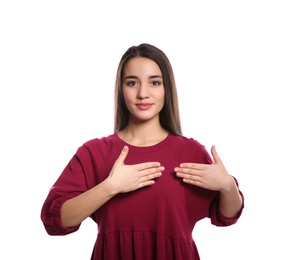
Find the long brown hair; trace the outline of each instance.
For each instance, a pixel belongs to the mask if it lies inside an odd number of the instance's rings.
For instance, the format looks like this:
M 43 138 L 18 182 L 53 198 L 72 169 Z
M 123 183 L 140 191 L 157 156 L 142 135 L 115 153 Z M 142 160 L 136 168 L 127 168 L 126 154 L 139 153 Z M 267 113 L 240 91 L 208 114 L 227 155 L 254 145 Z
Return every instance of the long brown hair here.
M 131 47 L 125 52 L 120 61 L 118 67 L 116 76 L 115 89 L 114 131 L 115 132 L 119 131 L 126 127 L 128 120 L 129 116 L 129 112 L 125 104 L 122 90 L 122 86 L 124 67 L 127 62 L 132 58 L 137 57 L 142 57 L 150 59 L 157 63 L 162 73 L 164 87 L 165 89 L 165 95 L 164 106 L 161 111 L 159 115 L 160 121 L 161 126 L 169 132 L 176 135 L 182 135 L 178 103 L 178 99 L 176 85 L 173 70 L 170 62 L 167 56 L 161 50 L 154 46 L 146 43 L 139 44 L 141 45 Z

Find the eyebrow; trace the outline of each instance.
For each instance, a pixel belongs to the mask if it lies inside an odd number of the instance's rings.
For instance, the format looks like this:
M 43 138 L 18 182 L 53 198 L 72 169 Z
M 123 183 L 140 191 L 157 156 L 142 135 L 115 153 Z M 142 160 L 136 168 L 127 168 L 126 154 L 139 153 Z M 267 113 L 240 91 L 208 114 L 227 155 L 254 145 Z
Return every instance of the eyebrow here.
M 138 79 L 138 77 L 133 75 L 128 75 L 130 76 L 127 76 L 123 79 Z M 162 78 L 162 76 L 158 75 L 153 75 L 148 78 L 152 79 L 157 78 Z

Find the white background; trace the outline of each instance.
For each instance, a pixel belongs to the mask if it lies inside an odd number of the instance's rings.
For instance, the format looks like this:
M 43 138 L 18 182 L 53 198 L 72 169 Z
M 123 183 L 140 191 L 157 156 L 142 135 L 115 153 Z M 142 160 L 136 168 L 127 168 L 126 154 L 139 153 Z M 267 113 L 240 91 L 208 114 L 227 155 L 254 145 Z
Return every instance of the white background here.
M 207 219 L 198 223 L 194 230 L 194 237 L 203 260 L 293 259 L 292 246 L 292 137 L 293 37 L 293 9 L 289 1 L 252 0 L 242 1 L 129 1 L 54 1 L 21 1 L 5 0 L 0 2 L 0 103 L 1 127 L 0 144 L 1 198 L 0 231 L 1 241 L 0 259 L 57 259 L 85 260 L 90 258 L 96 235 L 96 227 L 90 219 L 85 221 L 78 232 L 62 237 L 52 237 L 47 234 L 40 219 L 41 206 L 50 188 L 78 147 L 84 142 L 92 138 L 105 136 L 113 133 L 113 92 L 116 69 L 121 56 L 128 47 L 144 42 L 154 44 L 165 52 L 173 65 L 178 89 L 184 135 L 195 138 L 209 149 L 212 144 L 216 145 L 219 154 L 230 173 L 236 177 L 245 196 L 245 209 L 242 217 L 236 225 L 225 228 L 213 227 Z

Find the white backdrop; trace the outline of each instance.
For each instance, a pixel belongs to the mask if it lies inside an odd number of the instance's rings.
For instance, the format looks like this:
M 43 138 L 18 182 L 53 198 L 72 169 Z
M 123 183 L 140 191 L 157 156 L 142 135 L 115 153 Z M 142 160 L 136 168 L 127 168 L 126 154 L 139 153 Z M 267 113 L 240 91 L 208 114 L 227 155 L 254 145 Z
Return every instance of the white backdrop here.
M 207 219 L 198 223 L 194 230 L 194 237 L 203 260 L 220 259 L 230 260 L 265 259 L 293 259 L 291 242 L 292 226 L 291 184 L 292 170 L 292 137 L 293 37 L 293 9 L 289 1 L 278 0 L 218 1 L 100 1 L 12 1 L 6 0 L 0 2 L 0 93 L 1 133 L 0 137 L 1 203 L 1 259 L 57 259 L 85 260 L 90 258 L 96 234 L 96 227 L 90 219 L 85 221 L 78 232 L 67 236 L 55 237 L 48 236 L 40 220 L 41 206 L 50 188 L 78 147 L 86 140 L 111 134 L 113 130 L 113 92 L 116 69 L 121 56 L 129 46 L 145 42 L 151 43 L 162 49 L 172 62 L 177 82 L 184 135 L 195 138 L 208 148 L 214 143 L 230 174 L 236 176 L 245 195 L 245 209 L 242 217 L 236 225 L 225 228 L 213 227 Z

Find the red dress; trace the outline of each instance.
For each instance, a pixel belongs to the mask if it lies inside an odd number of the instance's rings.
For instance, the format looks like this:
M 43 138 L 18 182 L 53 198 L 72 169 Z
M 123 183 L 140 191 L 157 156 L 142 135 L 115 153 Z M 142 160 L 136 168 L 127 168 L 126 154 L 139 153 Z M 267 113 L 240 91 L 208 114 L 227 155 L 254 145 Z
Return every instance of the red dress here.
M 154 185 L 131 192 L 116 195 L 95 212 L 91 217 L 98 224 L 98 236 L 92 254 L 91 260 L 192 260 L 200 259 L 196 246 L 192 237 L 192 232 L 196 222 L 206 217 L 210 218 L 212 224 L 218 226 L 228 226 L 236 223 L 241 214 L 242 208 L 236 218 L 226 218 L 218 211 L 218 193 L 191 185 L 183 183 L 174 173 L 174 168 L 183 162 L 212 163 L 211 158 L 205 148 L 200 143 L 193 139 L 169 134 L 167 138 L 155 145 L 147 147 L 136 147 L 128 144 L 129 151 L 125 164 L 134 164 L 149 161 L 159 161 L 165 168 L 161 177 L 157 179 Z M 117 134 L 113 134 L 107 137 L 88 141 L 79 148 L 49 192 L 41 210 L 41 218 L 49 235 L 65 235 L 77 231 L 80 225 L 69 228 L 62 227 L 60 216 L 61 205 L 67 200 L 82 193 L 95 186 L 106 178 L 111 170 L 123 147 L 126 143 L 119 138 Z

